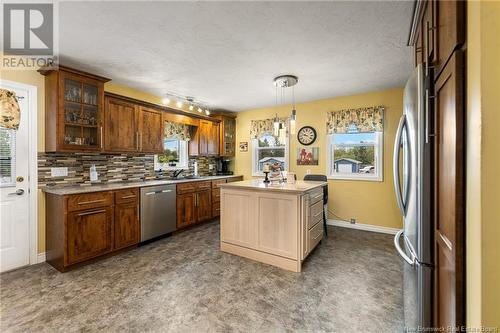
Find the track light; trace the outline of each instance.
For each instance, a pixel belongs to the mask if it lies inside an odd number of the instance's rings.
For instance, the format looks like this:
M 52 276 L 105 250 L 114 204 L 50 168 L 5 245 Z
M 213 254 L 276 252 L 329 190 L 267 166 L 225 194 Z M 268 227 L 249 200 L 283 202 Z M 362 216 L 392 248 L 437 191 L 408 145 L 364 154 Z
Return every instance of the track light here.
M 189 106 L 189 110 L 192 111 L 193 111 L 194 107 L 192 104 L 190 105 Z
M 166 105 L 170 104 L 170 99 L 168 97 L 164 97 L 161 102 L 162 102 L 162 104 Z
M 203 111 L 199 106 L 197 110 L 197 111 L 201 113 Z
M 207 116 L 210 115 L 210 111 L 207 109 L 206 108 L 205 113 Z
M 182 101 L 177 101 L 176 105 L 177 105 L 178 108 L 182 108 L 183 104 Z

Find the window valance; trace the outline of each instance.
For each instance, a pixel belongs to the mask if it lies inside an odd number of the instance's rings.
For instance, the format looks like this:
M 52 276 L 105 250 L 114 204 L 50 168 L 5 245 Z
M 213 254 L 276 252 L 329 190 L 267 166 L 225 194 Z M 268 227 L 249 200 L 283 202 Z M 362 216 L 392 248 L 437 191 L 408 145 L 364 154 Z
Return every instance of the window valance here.
M 327 113 L 327 134 L 344 133 L 349 133 L 352 126 L 355 126 L 358 132 L 374 132 L 383 131 L 383 114 L 386 107 L 380 106 L 376 106 L 372 107 L 369 107 L 353 109 L 346 109 Z
M 20 108 L 15 93 L 11 91 L 4 89 L 0 89 L 0 127 L 17 130 L 19 128 L 20 120 Z
M 185 124 L 167 121 L 165 121 L 164 126 L 164 133 L 165 137 L 174 137 L 178 139 L 179 140 L 185 141 L 189 141 L 191 139 L 190 134 L 190 126 Z
M 273 135 L 274 129 L 274 118 L 270 118 L 272 119 L 255 120 L 251 120 L 250 131 L 251 140 L 252 139 L 256 139 L 265 134 L 268 134 Z M 286 123 L 288 119 L 289 118 L 279 118 L 280 122 Z

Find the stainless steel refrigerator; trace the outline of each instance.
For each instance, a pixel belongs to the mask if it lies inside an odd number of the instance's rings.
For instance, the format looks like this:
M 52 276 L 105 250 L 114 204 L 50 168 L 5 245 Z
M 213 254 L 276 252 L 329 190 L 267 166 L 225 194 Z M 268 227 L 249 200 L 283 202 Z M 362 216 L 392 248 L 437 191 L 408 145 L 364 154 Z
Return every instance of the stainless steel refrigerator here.
M 403 218 L 403 229 L 397 233 L 394 239 L 395 246 L 400 256 L 404 259 L 403 280 L 404 315 L 406 330 L 432 326 L 432 285 L 433 263 L 433 228 L 430 213 L 432 200 L 431 193 L 431 184 L 432 180 L 431 169 L 432 147 L 433 137 L 431 133 L 432 120 L 431 116 L 430 91 L 430 75 L 424 75 L 424 68 L 420 65 L 415 68 L 406 84 L 404 91 L 404 110 L 397 129 L 393 160 L 394 184 L 398 206 Z

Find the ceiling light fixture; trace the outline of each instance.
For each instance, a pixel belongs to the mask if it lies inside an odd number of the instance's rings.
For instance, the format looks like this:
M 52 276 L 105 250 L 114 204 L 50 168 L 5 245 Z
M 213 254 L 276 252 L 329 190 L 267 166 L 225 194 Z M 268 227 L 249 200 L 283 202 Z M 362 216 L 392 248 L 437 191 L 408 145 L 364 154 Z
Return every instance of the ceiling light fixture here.
M 206 108 L 205 113 L 207 116 L 210 115 L 210 111 L 207 109 Z
M 171 102 L 170 98 L 166 97 L 163 97 L 161 103 L 165 105 L 166 105 L 170 104 L 170 100 Z
M 289 134 L 294 135 L 296 131 L 296 123 L 297 113 L 295 105 L 295 100 L 294 87 L 298 82 L 298 77 L 293 75 L 282 75 L 274 78 L 274 84 L 276 88 L 276 105 L 283 104 L 285 103 L 285 96 L 286 88 L 292 88 L 292 109 L 290 118 L 288 120 Z M 274 134 L 279 140 L 283 145 L 286 138 L 287 131 L 284 123 L 280 120 L 277 115 L 274 119 Z M 278 103 L 278 96 L 280 96 L 280 103 Z
M 178 108 L 182 108 L 183 106 L 183 102 L 181 101 L 177 101 L 176 105 Z
M 201 113 L 203 110 L 202 111 L 201 107 L 198 107 L 197 111 Z

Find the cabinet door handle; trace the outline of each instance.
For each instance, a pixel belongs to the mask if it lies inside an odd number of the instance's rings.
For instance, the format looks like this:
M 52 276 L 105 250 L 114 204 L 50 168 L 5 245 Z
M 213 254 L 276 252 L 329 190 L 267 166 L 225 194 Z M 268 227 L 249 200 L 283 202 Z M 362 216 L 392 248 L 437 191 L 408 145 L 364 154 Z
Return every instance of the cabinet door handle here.
M 96 214 L 101 213 L 103 213 L 107 211 L 104 209 L 100 209 L 102 210 L 98 210 L 86 212 L 79 213 L 78 216 L 84 216 Z
M 138 152 L 139 148 L 139 132 L 136 132 L 136 149 Z
M 137 196 L 135 195 L 126 195 L 128 196 L 123 196 L 121 199 L 135 198 Z
M 100 144 L 102 150 L 103 148 L 103 128 L 104 127 L 100 126 Z
M 143 145 L 142 140 L 143 136 L 142 132 L 139 132 L 139 150 L 142 151 L 143 147 Z
M 98 200 L 86 201 L 82 202 L 78 202 L 78 205 L 84 205 L 96 203 L 103 202 L 106 200 L 104 199 L 100 199 Z
M 199 197 L 198 199 L 198 193 L 196 193 L 195 196 L 195 207 L 198 207 L 198 201 Z

